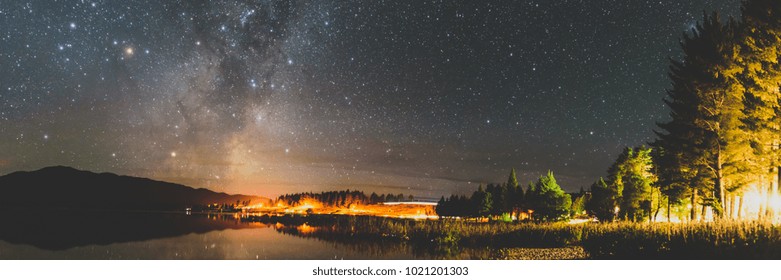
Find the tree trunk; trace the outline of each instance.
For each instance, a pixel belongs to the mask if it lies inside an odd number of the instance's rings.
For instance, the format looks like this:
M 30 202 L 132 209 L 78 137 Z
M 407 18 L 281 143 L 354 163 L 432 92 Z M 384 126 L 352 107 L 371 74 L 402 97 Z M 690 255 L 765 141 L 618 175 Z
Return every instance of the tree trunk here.
M 739 198 L 738 207 L 737 215 L 738 219 L 742 219 L 743 210 L 744 194 L 741 194 Z
M 657 219 L 658 214 L 661 208 L 661 195 L 660 191 L 659 191 L 656 196 L 657 197 L 656 201 L 657 201 L 656 209 L 654 210 L 653 211 L 653 217 L 650 221 L 655 222 Z M 652 200 L 653 202 L 653 197 L 654 189 L 652 189 Z M 652 207 L 653 209 L 653 206 Z
M 725 192 L 721 154 L 720 147 L 717 152 L 716 159 L 716 169 L 715 167 L 716 174 L 714 190 L 715 197 L 717 200 L 717 205 L 713 205 L 714 219 L 722 217 L 725 203 Z
M 774 177 L 776 177 L 771 174 L 777 173 L 774 166 L 771 170 L 769 183 L 770 183 L 768 187 L 765 191 L 766 192 L 765 197 L 765 201 L 764 205 L 765 205 L 763 213 L 763 218 L 768 219 L 770 219 L 771 214 L 772 210 L 770 206 L 771 204 L 771 196 L 775 187 L 776 189 L 775 184 L 776 182 Z
M 671 222 L 671 215 L 670 211 L 671 207 L 671 202 L 668 196 L 667 209 L 667 219 L 668 223 Z
M 702 205 L 701 212 L 700 220 L 703 221 L 705 220 L 707 212 L 707 205 Z
M 695 188 L 693 191 L 692 189 L 691 199 L 690 204 L 691 202 L 690 217 L 690 221 L 693 222 L 697 220 L 696 205 L 697 195 L 697 191 Z
M 779 184 L 780 180 L 779 176 L 781 176 L 781 167 L 774 167 L 773 173 L 775 173 L 776 177 L 771 174 L 772 180 L 771 187 L 767 196 L 768 203 L 766 208 L 767 214 L 767 218 L 771 220 L 774 219 L 775 212 L 780 209 L 775 209 L 775 205 L 771 205 L 772 198 L 778 194 Z
M 735 209 L 735 202 L 736 196 L 733 194 L 732 193 L 729 197 L 729 212 L 728 216 L 730 219 L 734 219 Z
M 781 182 L 781 166 L 777 166 L 779 167 L 776 167 L 776 183 L 773 189 L 773 194 L 777 194 L 778 192 L 778 183 Z

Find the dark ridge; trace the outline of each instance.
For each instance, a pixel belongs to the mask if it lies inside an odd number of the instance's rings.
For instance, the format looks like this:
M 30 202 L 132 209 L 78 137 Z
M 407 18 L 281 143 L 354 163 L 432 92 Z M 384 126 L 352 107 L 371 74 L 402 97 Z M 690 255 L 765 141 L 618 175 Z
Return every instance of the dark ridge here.
M 182 185 L 143 178 L 117 175 L 110 173 L 95 173 L 62 166 L 53 166 L 34 171 L 19 171 L 0 177 L 0 209 L 11 210 L 48 210 L 60 209 L 83 210 L 143 210 L 158 211 L 183 210 L 187 208 L 195 208 L 211 204 L 233 204 L 239 201 L 251 201 L 251 203 L 270 203 L 269 199 L 256 196 L 224 194 L 201 188 L 197 189 Z

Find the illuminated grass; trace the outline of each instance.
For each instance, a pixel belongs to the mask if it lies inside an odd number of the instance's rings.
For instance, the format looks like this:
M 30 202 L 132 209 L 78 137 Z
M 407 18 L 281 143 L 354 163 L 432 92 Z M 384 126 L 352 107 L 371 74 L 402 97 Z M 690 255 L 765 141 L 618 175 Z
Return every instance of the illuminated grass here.
M 647 259 L 781 259 L 781 228 L 768 222 L 742 222 L 726 221 L 722 222 L 678 224 L 659 223 L 653 224 L 618 223 L 595 225 L 589 225 L 585 226 L 581 244 L 592 258 Z
M 781 259 L 781 228 L 768 222 L 719 222 L 682 224 L 666 223 L 631 223 L 627 222 L 578 224 L 552 223 L 539 224 L 531 223 L 482 223 L 458 220 L 416 220 L 373 217 L 318 215 L 305 217 L 274 217 L 274 222 L 290 225 L 300 225 L 305 223 L 318 229 L 301 235 L 338 237 L 345 242 L 352 240 L 393 240 L 411 243 L 419 248 L 426 248 L 436 251 L 452 251 L 461 248 L 546 248 L 582 246 L 590 258 L 629 259 Z

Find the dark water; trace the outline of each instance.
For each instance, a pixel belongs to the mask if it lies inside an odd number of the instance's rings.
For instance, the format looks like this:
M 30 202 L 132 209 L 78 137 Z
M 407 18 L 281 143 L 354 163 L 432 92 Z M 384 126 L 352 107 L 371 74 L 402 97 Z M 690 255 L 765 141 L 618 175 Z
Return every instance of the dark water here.
M 453 258 L 464 259 L 488 257 L 489 252 L 480 250 L 452 252 L 433 252 L 411 246 L 402 242 L 368 241 L 319 237 L 317 228 L 305 226 L 288 226 L 250 222 L 240 216 L 173 213 L 6 213 L 1 215 L 0 242 L 0 259 L 430 259 Z

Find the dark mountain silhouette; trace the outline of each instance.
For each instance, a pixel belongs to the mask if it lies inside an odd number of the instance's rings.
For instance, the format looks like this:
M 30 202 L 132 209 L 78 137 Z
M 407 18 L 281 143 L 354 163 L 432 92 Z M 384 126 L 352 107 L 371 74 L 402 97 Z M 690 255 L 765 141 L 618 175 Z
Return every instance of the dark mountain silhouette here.
M 109 210 L 182 210 L 186 208 L 202 206 L 215 203 L 224 204 L 233 204 L 239 201 L 251 201 L 251 203 L 270 203 L 269 199 L 257 196 L 237 195 L 230 195 L 200 188 L 196 189 L 182 185 L 143 178 L 124 176 L 108 173 L 95 173 L 62 166 L 55 166 L 29 172 L 16 172 L 0 177 L 0 209 L 10 209 L 21 210 L 38 209 Z

